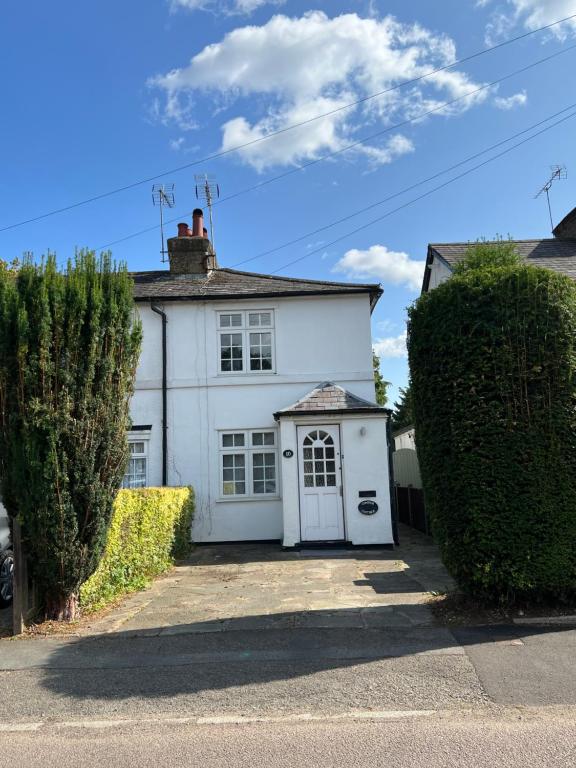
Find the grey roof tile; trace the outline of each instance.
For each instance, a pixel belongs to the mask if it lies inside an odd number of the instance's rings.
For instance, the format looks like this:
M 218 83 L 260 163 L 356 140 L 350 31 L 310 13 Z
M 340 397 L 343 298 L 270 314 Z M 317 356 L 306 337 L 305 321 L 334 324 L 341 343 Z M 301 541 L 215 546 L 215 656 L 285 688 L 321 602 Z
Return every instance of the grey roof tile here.
M 550 238 L 537 240 L 517 240 L 513 241 L 521 258 L 528 263 L 535 266 L 544 267 L 562 273 L 576 280 L 576 239 L 564 239 Z M 453 267 L 464 258 L 468 248 L 475 243 L 468 242 L 466 243 L 454 243 L 430 244 L 429 248 L 430 252 L 438 254 L 449 266 Z
M 294 404 L 283 409 L 274 414 L 275 418 L 292 415 L 306 415 L 329 412 L 338 413 L 369 413 L 389 413 L 388 409 L 355 395 L 332 382 L 323 382 Z
M 283 277 L 240 271 L 222 267 L 202 276 L 173 274 L 168 270 L 140 272 L 132 273 L 134 284 L 134 297 L 136 301 L 153 300 L 217 300 L 282 296 L 321 295 L 363 293 L 370 293 L 371 305 L 375 305 L 382 292 L 380 284 L 361 284 L 323 281 Z

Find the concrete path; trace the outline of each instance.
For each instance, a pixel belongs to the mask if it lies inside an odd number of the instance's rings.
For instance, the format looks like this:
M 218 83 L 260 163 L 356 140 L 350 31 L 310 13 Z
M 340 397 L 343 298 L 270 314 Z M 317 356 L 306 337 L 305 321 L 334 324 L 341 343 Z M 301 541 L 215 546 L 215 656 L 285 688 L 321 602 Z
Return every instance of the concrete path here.
M 269 544 L 259 545 L 241 544 L 198 547 L 192 557 L 166 577 L 158 580 L 147 590 L 126 600 L 121 607 L 88 629 L 93 633 L 128 631 L 144 635 L 218 632 L 234 630 L 308 628 L 395 628 L 432 625 L 433 619 L 427 604 L 431 593 L 450 590 L 452 582 L 439 560 L 437 549 L 427 537 L 407 528 L 402 531 L 402 545 L 394 551 L 379 549 L 326 549 L 283 552 L 279 545 Z

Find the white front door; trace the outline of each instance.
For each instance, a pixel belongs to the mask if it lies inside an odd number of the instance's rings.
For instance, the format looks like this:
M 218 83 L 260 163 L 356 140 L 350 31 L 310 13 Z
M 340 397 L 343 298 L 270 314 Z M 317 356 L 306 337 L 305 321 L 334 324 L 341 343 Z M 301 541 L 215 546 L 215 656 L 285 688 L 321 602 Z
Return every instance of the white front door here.
M 299 467 L 301 534 L 302 541 L 332 541 L 344 539 L 344 528 L 339 426 L 330 426 L 298 427 Z

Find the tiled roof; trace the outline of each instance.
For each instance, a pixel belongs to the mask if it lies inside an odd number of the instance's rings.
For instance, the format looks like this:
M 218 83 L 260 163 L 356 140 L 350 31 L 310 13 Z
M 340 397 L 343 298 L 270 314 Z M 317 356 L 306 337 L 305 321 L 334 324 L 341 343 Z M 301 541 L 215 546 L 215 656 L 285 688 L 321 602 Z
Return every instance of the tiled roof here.
M 134 296 L 136 301 L 153 300 L 214 300 L 262 297 L 369 293 L 373 307 L 382 293 L 381 287 L 377 284 L 360 284 L 322 281 L 282 277 L 246 272 L 221 267 L 201 276 L 172 273 L 168 270 L 131 273 L 134 280 Z
M 339 413 L 389 413 L 388 409 L 359 397 L 353 394 L 332 382 L 323 382 L 294 404 L 277 412 L 274 416 L 277 419 L 283 416 L 294 415 L 305 415 Z
M 576 280 L 576 239 L 563 239 L 551 238 L 538 240 L 517 240 L 513 242 L 521 258 L 528 263 L 533 265 L 547 268 L 564 274 Z M 451 267 L 453 267 L 464 258 L 468 249 L 473 243 L 462 243 L 429 244 L 429 264 L 432 256 L 437 255 Z M 427 280 L 430 270 L 426 269 L 424 289 L 427 290 Z

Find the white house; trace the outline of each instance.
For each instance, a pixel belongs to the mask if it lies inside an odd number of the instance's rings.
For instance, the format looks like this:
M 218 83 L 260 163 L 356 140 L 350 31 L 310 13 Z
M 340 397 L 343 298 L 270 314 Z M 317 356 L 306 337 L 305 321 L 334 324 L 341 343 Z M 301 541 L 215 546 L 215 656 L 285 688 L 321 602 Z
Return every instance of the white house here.
M 196 491 L 197 507 L 192 534 L 194 542 L 281 540 L 286 547 L 306 542 L 345 541 L 355 545 L 394 543 L 389 481 L 388 411 L 376 404 L 373 376 L 370 315 L 382 292 L 378 285 L 325 282 L 263 275 L 220 268 L 203 226 L 202 211 L 194 211 L 192 231 L 186 224 L 179 225 L 178 236 L 168 240 L 169 270 L 134 273 L 135 297 L 143 326 L 143 346 L 131 408 L 133 427 L 129 437 L 132 456 L 124 484 L 131 486 L 191 484 Z
M 553 237 L 549 238 L 511 241 L 520 256 L 526 263 L 560 272 L 576 280 L 576 207 L 553 229 Z M 455 266 L 464 259 L 472 242 L 455 242 L 429 244 L 422 288 L 422 293 L 433 289 L 451 277 Z

